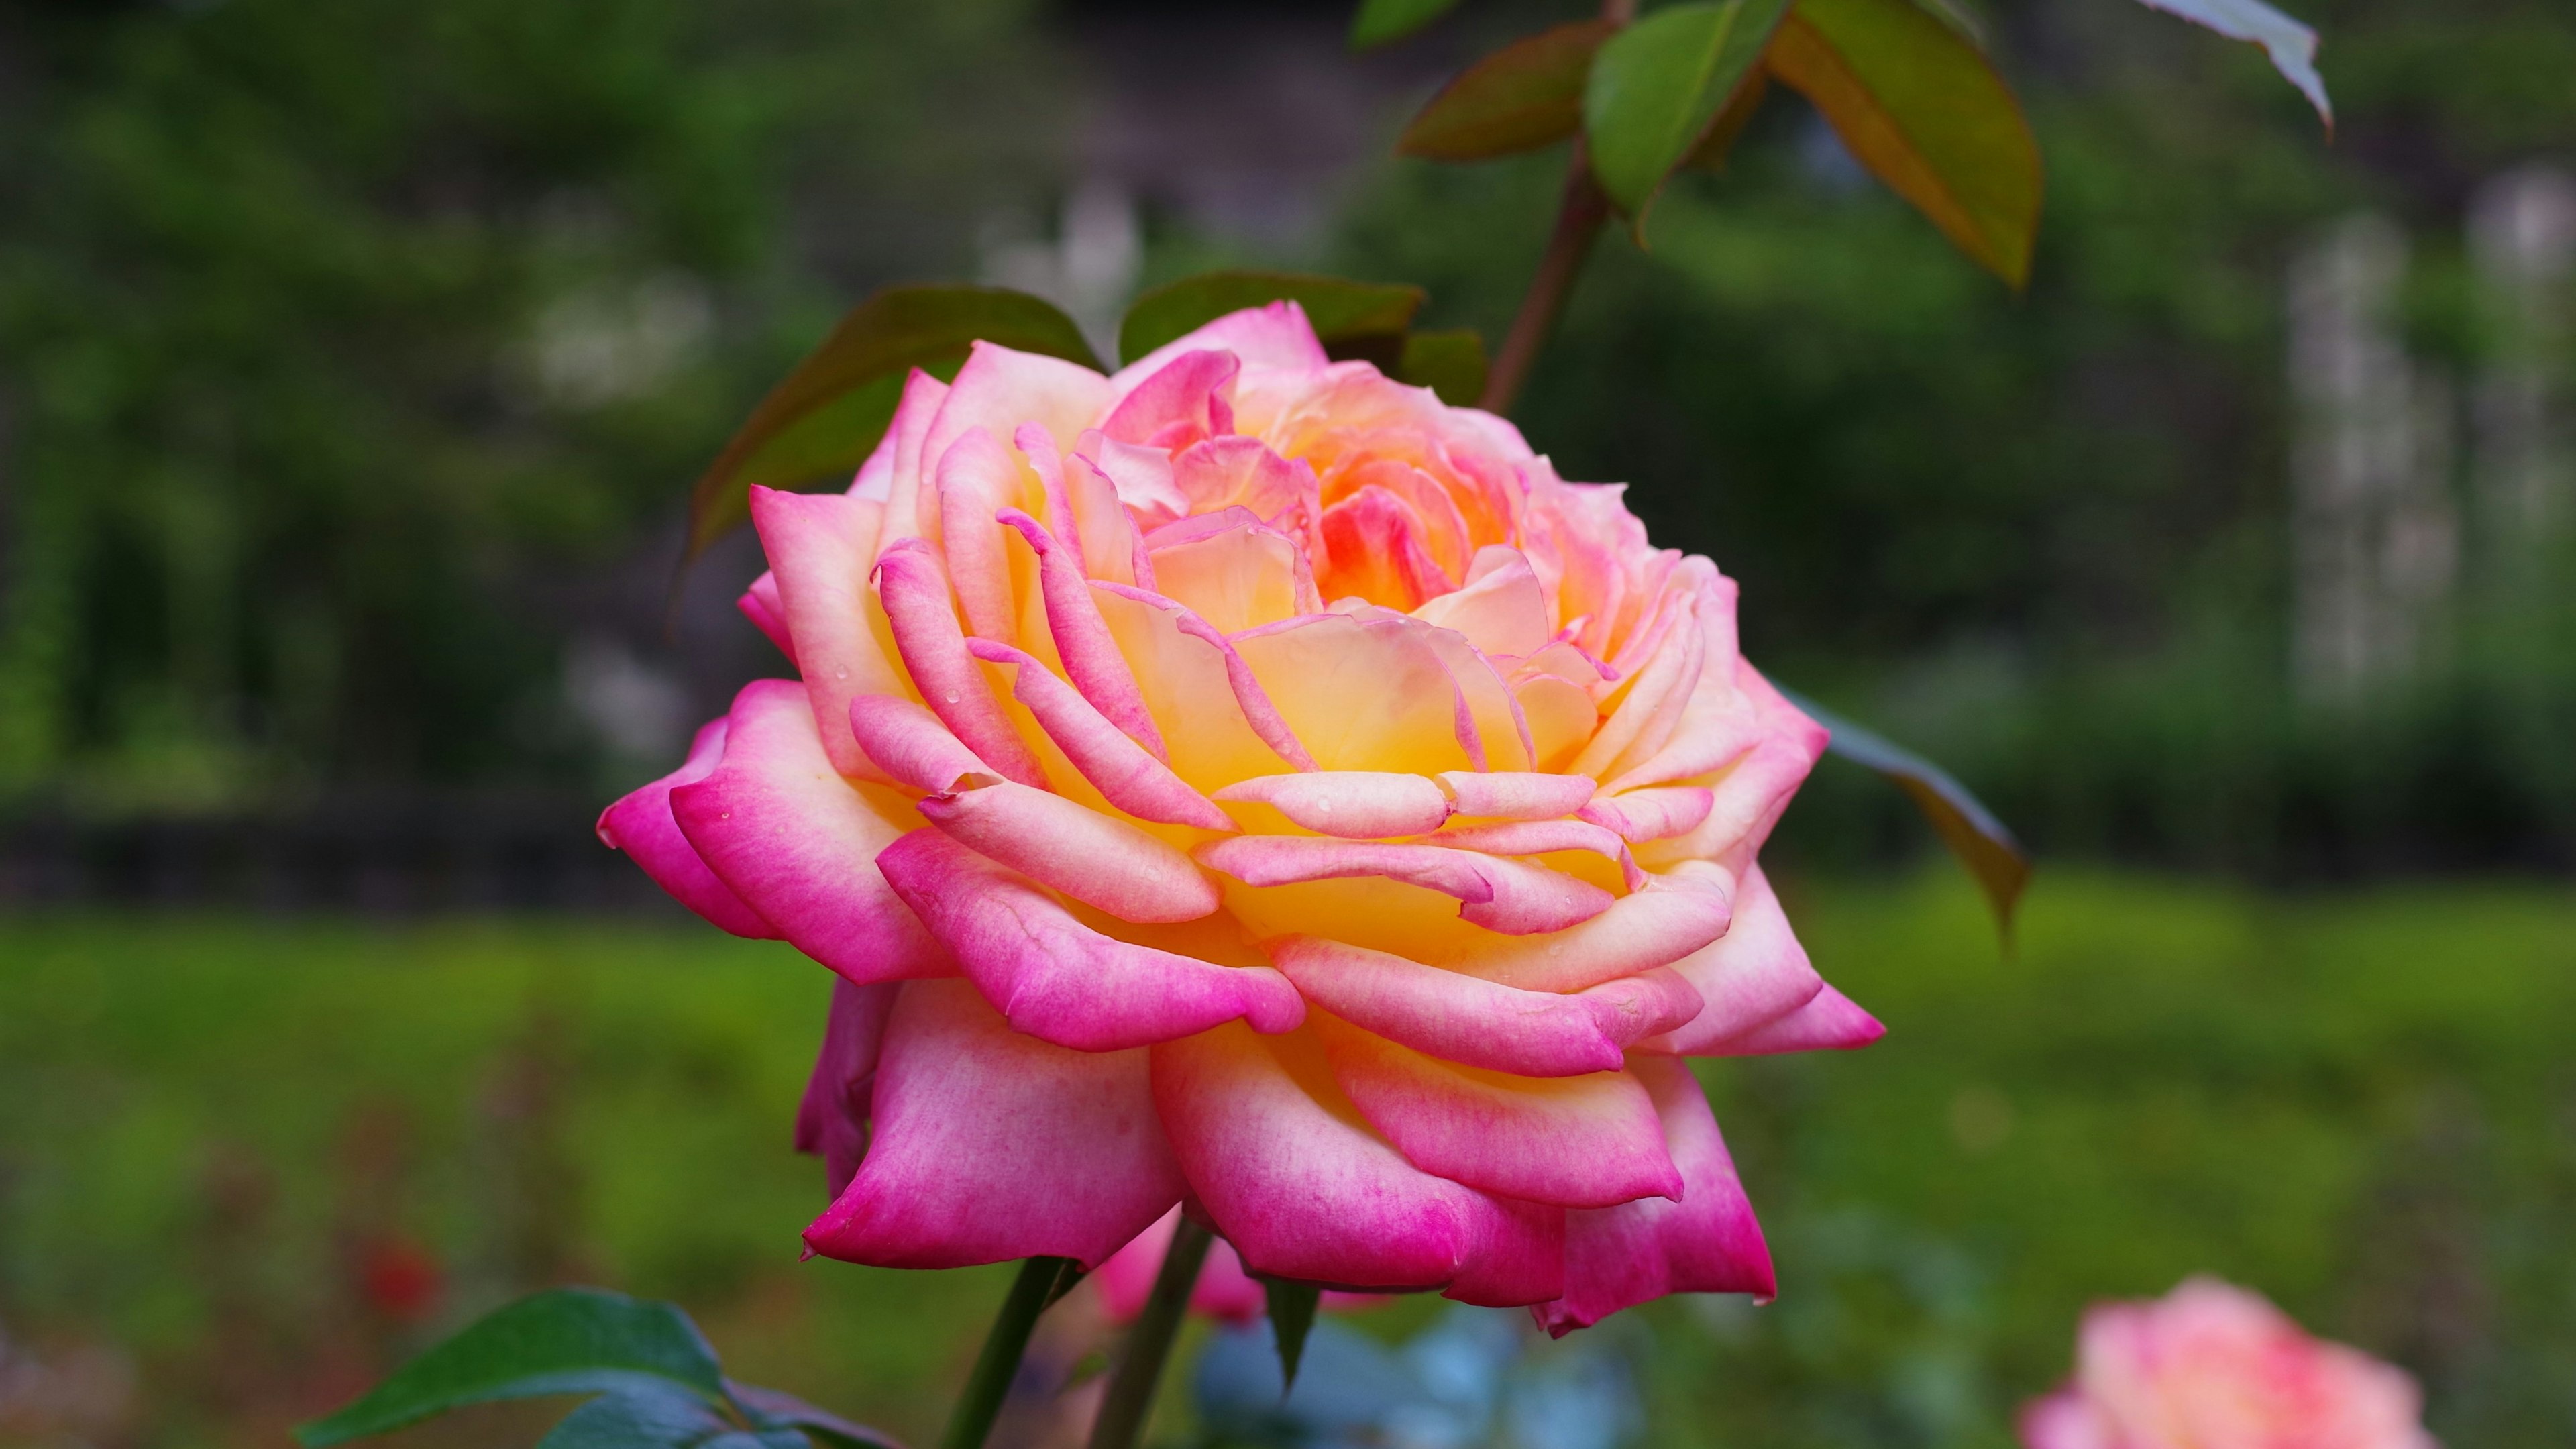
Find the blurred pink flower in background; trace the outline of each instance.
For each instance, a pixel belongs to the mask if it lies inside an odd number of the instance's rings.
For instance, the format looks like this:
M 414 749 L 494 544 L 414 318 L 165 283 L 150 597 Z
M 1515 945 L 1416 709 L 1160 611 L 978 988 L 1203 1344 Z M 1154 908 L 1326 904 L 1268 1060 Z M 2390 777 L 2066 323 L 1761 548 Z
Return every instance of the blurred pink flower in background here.
M 1754 857 L 1826 741 L 1737 651 L 1734 584 L 1705 559 L 1652 548 L 1617 487 L 1563 483 L 1507 422 L 1327 356 L 1293 303 L 1227 315 L 1113 375 L 980 343 L 951 385 L 914 373 L 884 442 L 845 495 L 753 491 L 752 512 L 772 568 L 742 600 L 803 676 L 750 684 L 674 773 L 610 807 L 600 831 L 681 900 L 736 934 L 783 937 L 842 977 L 799 1138 L 831 1160 L 836 1202 L 805 1234 L 815 1252 L 872 1264 L 934 1268 L 1048 1254 L 1099 1266 L 1187 1200 L 1231 1246 L 1223 1272 L 1529 1307 L 1559 1333 L 1669 1291 L 1773 1292 L 1770 1256 L 1688 1058 L 1861 1046 L 1881 1027 L 1816 976 Z M 1247 1279 L 1202 1291 L 1237 1307 L 1258 1299 Z
M 2436 1442 L 2421 1426 L 2419 1389 L 2406 1373 L 2349 1347 L 2313 1338 L 2261 1296 L 2207 1277 L 2194 1277 L 2160 1300 L 2101 1304 L 2087 1311 L 2080 1333 L 2076 1373 L 2069 1386 L 2027 1407 L 2020 1431 L 2027 1449 L 2435 1449 Z

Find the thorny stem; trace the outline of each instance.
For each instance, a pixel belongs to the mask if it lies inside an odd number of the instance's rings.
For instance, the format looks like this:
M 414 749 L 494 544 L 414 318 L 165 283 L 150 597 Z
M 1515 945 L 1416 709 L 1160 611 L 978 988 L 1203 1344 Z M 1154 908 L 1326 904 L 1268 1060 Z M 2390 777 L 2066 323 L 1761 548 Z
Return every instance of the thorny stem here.
M 1145 1307 L 1129 1331 L 1126 1347 L 1110 1382 L 1089 1440 L 1089 1449 L 1132 1449 L 1150 1410 L 1160 1375 L 1174 1342 L 1213 1239 L 1213 1232 L 1184 1215 L 1180 1220 Z
M 1610 216 L 1610 203 L 1593 176 L 1584 139 L 1576 137 L 1553 232 L 1491 370 L 1479 406 L 1498 415 L 1509 415 L 1566 303 L 1601 226 Z M 1618 26 L 1634 20 L 1636 0 L 1603 0 L 1602 18 Z
M 1065 1258 L 1044 1256 L 1027 1258 L 995 1320 L 940 1441 L 940 1449 L 980 1449 L 991 1430 L 1018 1369 L 1040 1313 L 1047 1306 L 1062 1273 L 1073 1265 Z

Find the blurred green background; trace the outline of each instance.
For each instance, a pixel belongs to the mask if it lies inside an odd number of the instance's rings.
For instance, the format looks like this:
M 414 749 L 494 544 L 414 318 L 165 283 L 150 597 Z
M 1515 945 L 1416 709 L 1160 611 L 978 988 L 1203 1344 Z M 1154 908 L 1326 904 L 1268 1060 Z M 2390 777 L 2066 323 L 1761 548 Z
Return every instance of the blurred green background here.
M 1486 0 L 1390 53 L 1344 55 L 1341 4 L 838 0 L 0 2 L 0 1444 L 267 1444 L 439 1328 L 523 1286 L 577 1276 L 687 1301 L 739 1371 L 926 1437 L 1000 1280 L 793 1262 L 820 1175 L 785 1144 L 826 987 L 818 967 L 687 924 L 586 831 L 601 802 L 656 772 L 741 680 L 781 667 L 729 605 L 759 560 L 737 537 L 672 589 L 685 485 L 767 386 L 857 297 L 894 279 L 986 279 L 1048 292 L 1101 334 L 1135 288 L 1212 264 L 1297 265 L 1429 286 L 1432 322 L 1501 330 L 1544 237 L 1562 157 L 1447 170 L 1386 157 L 1408 108 L 1480 49 L 1586 7 Z M 2576 19 L 2556 0 L 2303 0 L 2340 113 L 2332 142 L 2259 57 L 2121 0 L 1990 0 L 1969 6 L 2033 116 L 2050 186 L 2032 286 L 2012 296 L 1866 179 L 1792 96 L 1769 101 L 1725 174 L 1678 182 L 1637 245 L 1606 239 L 1518 418 L 1569 477 L 1623 479 L 1660 540 L 1707 552 L 1743 583 L 1747 648 L 1781 678 L 1949 764 L 2034 846 L 2043 868 L 2009 955 L 1899 799 L 1858 770 L 1820 769 L 1772 852 L 1818 963 L 1893 1028 L 1860 1056 L 1722 1065 L 1708 1076 L 1782 1261 L 1782 1302 L 1647 1311 L 1653 1444 L 1999 1445 L 2013 1405 L 2062 1373 L 2082 1303 L 2217 1270 L 2421 1374 L 2450 1444 L 2565 1444 L 2576 1421 L 2576 304 Z M 523 1442 L 533 1422 L 501 1416 L 456 1442 Z

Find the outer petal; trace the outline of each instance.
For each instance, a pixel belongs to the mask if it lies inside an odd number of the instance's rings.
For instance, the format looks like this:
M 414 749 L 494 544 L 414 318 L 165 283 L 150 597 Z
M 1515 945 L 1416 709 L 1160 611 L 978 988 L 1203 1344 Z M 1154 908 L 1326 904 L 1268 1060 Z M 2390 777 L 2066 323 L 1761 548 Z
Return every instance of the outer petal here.
M 875 1140 L 850 1187 L 804 1234 L 807 1244 L 824 1255 L 881 1266 L 948 1267 L 1039 1255 L 1059 1255 L 1097 1265 L 1169 1209 L 1184 1186 L 1151 1104 L 1145 1052 L 1070 1052 L 1013 1031 L 962 981 L 906 985 L 887 1025 L 874 1095 Z
M 679 826 L 716 876 L 806 954 L 855 983 L 950 974 L 955 969 L 946 954 L 888 888 L 872 861 L 901 832 L 836 773 L 824 753 L 802 685 L 769 679 L 746 685 L 734 702 L 722 760 L 706 778 L 673 789 L 670 806 Z
M 964 434 L 938 462 L 937 475 L 942 544 L 950 581 L 972 632 L 1007 644 L 1015 640 L 1015 604 L 1013 580 L 998 514 L 1023 502 L 1024 468 L 989 430 L 979 427 Z
M 1271 957 L 1309 1001 L 1382 1037 L 1445 1060 L 1531 1077 L 1560 1077 L 1620 1069 L 1626 1044 L 1698 1013 L 1698 995 L 1671 971 L 1652 971 L 1569 994 L 1524 991 L 1345 943 L 1293 936 L 1270 944 Z
M 596 825 L 602 843 L 629 854 L 654 882 L 709 922 L 733 934 L 756 939 L 777 939 L 780 933 L 715 876 L 679 828 L 669 803 L 672 789 L 704 778 L 716 769 L 727 738 L 728 720 L 716 719 L 699 728 L 683 765 L 675 772 L 636 789 L 607 808 Z
M 1686 786 L 1632 790 L 1619 795 L 1597 797 L 1581 807 L 1581 818 L 1605 826 L 1631 842 L 1655 840 L 1688 833 L 1707 819 L 1713 803 L 1713 792 L 1706 787 Z
M 1571 1211 L 1568 1215 L 1565 1295 L 1532 1311 L 1540 1324 L 1556 1335 L 1591 1324 L 1620 1309 L 1675 1292 L 1736 1292 L 1769 1299 L 1777 1289 L 1768 1251 L 1704 1095 L 1685 1065 L 1669 1059 L 1640 1059 L 1632 1068 L 1651 1096 L 1686 1188 L 1679 1201 L 1648 1198 L 1610 1208 Z
M 1186 353 L 1217 348 L 1235 354 L 1247 368 L 1301 372 L 1323 370 L 1330 362 L 1300 306 L 1292 301 L 1282 300 L 1222 316 L 1129 364 L 1111 378 L 1112 386 L 1123 397 Z
M 1034 423 L 1044 427 L 1061 452 L 1098 421 L 1111 402 L 1112 391 L 1107 379 L 1076 363 L 978 341 L 950 386 L 929 429 L 922 456 L 926 459 L 939 459 L 955 441 L 977 426 L 987 428 L 997 440 L 1014 438 L 1022 425 Z
M 1061 796 L 987 775 L 967 775 L 946 793 L 929 796 L 918 804 L 924 817 L 953 839 L 1056 890 L 1128 922 L 1173 923 L 1196 920 L 1213 914 L 1221 904 L 1219 890 L 1184 853 L 1153 834 Z
M 1885 1034 L 1885 1026 L 1830 985 L 1826 985 L 1798 1010 L 1739 1035 L 1711 1044 L 1698 1054 L 1725 1056 L 1769 1055 L 1812 1050 L 1854 1049 L 1872 1044 Z
M 1414 1164 L 1433 1174 L 1503 1196 L 1574 1207 L 1604 1207 L 1648 1196 L 1678 1197 L 1684 1187 L 1665 1145 L 1654 1106 L 1639 1080 L 1614 1071 L 1539 1080 L 1444 1063 L 1318 1012 L 1313 1029 L 1325 1046 L 1336 1082 L 1366 1119 Z
M 824 1156 L 830 1193 L 836 1198 L 845 1190 L 867 1148 L 875 1075 L 884 1029 L 901 984 L 893 982 L 864 987 L 836 979 L 824 1040 L 796 1117 L 794 1141 L 797 1151 Z
M 1697 1017 L 1673 1032 L 1638 1044 L 1643 1050 L 1690 1055 L 1724 1054 L 1722 1044 L 1806 1007 L 1824 988 L 1762 871 L 1756 866 L 1745 875 L 1735 899 L 1733 920 L 1725 937 L 1676 963 L 1673 969 L 1693 986 L 1706 1005 Z
M 884 850 L 877 861 L 888 880 L 1014 1028 L 1059 1045 L 1100 1052 L 1164 1041 L 1243 1017 L 1267 1033 L 1292 1030 L 1304 1017 L 1304 1003 L 1287 980 L 1268 966 L 1230 967 L 1105 936 L 1083 924 L 1035 884 L 934 831 L 916 831 Z
M 1302 1035 L 1269 1042 L 1233 1023 L 1153 1050 L 1154 1100 L 1191 1189 L 1252 1273 L 1362 1289 L 1442 1289 L 1475 1303 L 1526 1302 L 1562 1278 L 1557 1258 L 1562 1212 L 1503 1201 L 1420 1171 L 1362 1124 L 1334 1086 L 1319 1049 Z
M 819 732 L 834 767 L 845 776 L 881 778 L 849 734 L 848 707 L 853 694 L 903 695 L 907 686 L 886 658 L 871 628 L 866 579 L 882 519 L 880 505 L 843 495 L 793 493 L 755 487 L 749 496 L 752 516 L 770 560 L 800 673 L 804 673 Z
M 1124 443 L 1144 443 L 1173 437 L 1176 426 L 1186 435 L 1164 446 L 1186 446 L 1211 434 L 1231 431 L 1231 409 L 1224 397 L 1241 366 L 1238 358 L 1229 351 L 1206 349 L 1181 353 L 1129 389 L 1099 427 L 1108 438 Z
M 764 572 L 737 600 L 736 608 L 793 663 L 793 646 L 774 572 Z

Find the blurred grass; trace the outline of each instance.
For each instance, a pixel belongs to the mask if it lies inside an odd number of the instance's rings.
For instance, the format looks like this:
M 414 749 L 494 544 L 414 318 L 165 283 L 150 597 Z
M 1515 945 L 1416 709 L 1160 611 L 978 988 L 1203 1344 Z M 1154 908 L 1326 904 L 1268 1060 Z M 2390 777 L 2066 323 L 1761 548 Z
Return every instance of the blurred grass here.
M 2426 1377 L 2451 1443 L 2562 1443 L 2576 1399 L 2576 896 L 2559 887 L 2427 886 L 2291 899 L 2133 877 L 2049 875 L 2004 957 L 1968 888 L 1936 873 L 1910 883 L 1789 882 L 1783 889 L 1822 969 L 1889 1023 L 1888 1040 L 1859 1054 L 1709 1064 L 1705 1075 L 1779 1257 L 1783 1300 L 1768 1309 L 1699 1299 L 1651 1309 L 1655 1442 L 1679 1445 L 2001 1444 L 2013 1405 L 2064 1372 L 2074 1317 L 2089 1297 L 2160 1292 L 2189 1271 L 2212 1270 L 2262 1288 L 2315 1327 L 2398 1357 Z M 820 1206 L 820 1167 L 788 1151 L 789 1122 L 820 1027 L 828 979 L 785 948 L 646 924 L 535 920 L 388 924 L 93 914 L 0 919 L 0 1323 L 41 1354 L 114 1344 L 140 1372 L 140 1420 L 98 1442 L 265 1444 L 449 1323 L 535 1282 L 574 1277 L 681 1300 L 700 1313 L 737 1376 L 795 1389 L 917 1441 L 929 1438 L 1008 1270 L 913 1275 L 797 1261 L 797 1231 Z M 415 1245 L 441 1266 L 445 1287 L 428 1321 L 409 1321 L 370 1268 L 388 1243 Z M 520 1442 L 516 1419 L 482 1424 L 469 1442 Z M 1362 1321 L 1392 1333 L 1422 1316 L 1402 1311 Z

